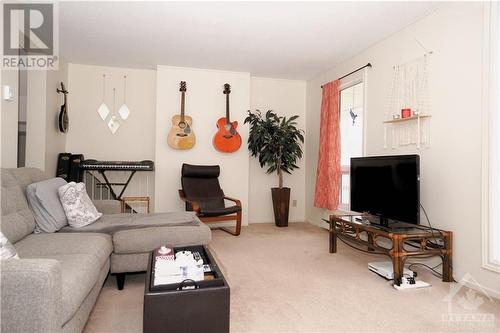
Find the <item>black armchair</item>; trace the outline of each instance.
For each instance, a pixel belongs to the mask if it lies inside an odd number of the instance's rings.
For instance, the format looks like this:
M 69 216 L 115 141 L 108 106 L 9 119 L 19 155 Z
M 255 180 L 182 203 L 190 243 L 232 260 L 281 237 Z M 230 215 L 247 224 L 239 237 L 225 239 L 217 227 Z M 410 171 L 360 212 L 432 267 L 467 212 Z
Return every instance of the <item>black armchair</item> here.
M 219 222 L 235 220 L 236 224 L 235 231 L 232 231 L 226 228 L 221 229 L 235 236 L 239 235 L 241 231 L 241 221 L 242 213 L 241 203 L 239 200 L 225 196 L 223 191 L 220 186 L 218 179 L 220 172 L 220 166 L 207 166 L 183 164 L 181 172 L 181 180 L 182 188 L 179 192 L 180 197 L 185 203 L 187 211 L 195 211 L 200 220 L 206 223 L 215 222 Z M 234 205 L 226 207 L 225 200 L 234 202 Z

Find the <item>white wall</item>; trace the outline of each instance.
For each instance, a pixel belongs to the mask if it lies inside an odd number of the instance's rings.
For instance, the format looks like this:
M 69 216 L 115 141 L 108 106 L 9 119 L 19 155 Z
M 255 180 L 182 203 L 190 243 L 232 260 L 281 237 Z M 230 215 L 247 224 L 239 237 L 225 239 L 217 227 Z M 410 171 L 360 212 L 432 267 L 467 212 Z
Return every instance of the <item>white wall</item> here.
M 69 64 L 68 73 L 68 105 L 68 113 L 70 122 L 66 145 L 67 152 L 84 154 L 86 159 L 109 160 L 154 160 L 155 133 L 156 77 L 155 70 L 141 70 L 137 69 Z M 119 118 L 117 111 L 123 102 L 124 90 L 123 76 L 127 74 L 127 89 L 126 102 L 131 112 L 126 122 L 119 119 L 120 127 L 116 133 L 112 135 L 107 126 L 108 117 L 104 122 L 96 111 L 103 100 L 103 74 L 106 74 L 105 89 L 105 101 L 109 109 Z M 125 194 L 130 195 L 154 195 L 154 174 L 150 172 L 138 172 L 134 177 Z M 109 174 L 111 181 L 123 181 L 129 172 L 114 172 Z M 115 107 L 113 111 L 113 88 L 117 89 Z
M 156 169 L 154 177 L 150 175 L 148 181 L 149 191 L 154 191 L 155 211 L 162 211 L 184 209 L 177 193 L 180 183 L 180 168 L 183 162 L 197 164 L 220 164 L 222 169 L 221 182 L 226 194 L 241 199 L 244 206 L 244 222 L 274 222 L 270 189 L 277 184 L 277 176 L 265 174 L 254 158 L 250 158 L 246 146 L 248 126 L 243 124 L 248 108 L 273 109 L 284 115 L 299 115 L 299 126 L 305 129 L 305 82 L 301 81 L 260 78 L 250 78 L 250 74 L 176 67 L 159 66 L 157 71 L 70 64 L 68 70 L 69 107 L 70 129 L 67 135 L 66 152 L 83 153 L 85 157 L 106 160 L 134 160 L 151 159 L 155 161 Z M 190 151 L 177 151 L 167 146 L 166 137 L 171 126 L 171 117 L 180 112 L 180 102 L 179 84 L 181 80 L 187 81 L 186 113 L 194 118 L 193 128 L 198 144 Z M 215 121 L 225 115 L 225 101 L 221 86 L 227 82 L 231 84 L 230 105 L 232 119 L 239 121 L 239 131 L 243 140 L 242 147 L 235 154 L 221 154 L 212 147 L 212 138 L 216 130 Z M 116 134 L 112 135 L 96 111 L 102 100 L 102 74 L 106 74 L 106 103 L 110 109 L 113 104 L 113 87 L 117 88 L 116 109 L 121 105 L 123 96 L 123 74 L 127 74 L 127 102 L 132 112 L 130 118 L 122 124 Z M 292 188 L 292 200 L 297 200 L 297 207 L 290 207 L 290 221 L 304 221 L 305 217 L 305 158 L 300 163 L 301 168 L 291 176 L 285 176 L 285 184 Z M 143 181 L 139 172 L 135 177 L 136 182 L 131 184 L 127 194 L 138 194 L 143 190 L 138 183 Z M 58 84 L 58 79 L 54 78 L 47 85 Z M 109 173 L 117 179 L 124 175 Z M 60 99 L 56 99 L 56 110 L 60 104 Z M 51 126 L 47 118 L 47 127 Z
M 26 71 L 26 86 L 22 90 L 26 95 L 23 100 L 19 101 L 18 90 L 18 71 L 2 71 L 3 76 L 2 87 L 6 84 L 11 86 L 13 93 L 12 101 L 2 101 L 2 167 L 17 167 L 18 115 L 18 103 L 26 103 L 25 111 L 26 131 L 26 155 L 25 166 L 36 167 L 46 171 L 48 175 L 55 175 L 57 159 L 57 154 L 64 151 L 66 142 L 65 135 L 60 133 L 57 127 L 57 119 L 60 103 L 59 96 L 56 92 L 56 83 L 67 80 L 66 62 L 60 61 L 59 71 Z
M 26 153 L 25 166 L 38 168 L 45 171 L 46 132 L 46 103 L 47 97 L 46 93 L 47 75 L 47 71 L 31 70 L 27 71 L 26 110 Z
M 60 110 L 60 107 L 63 103 L 63 95 L 57 93 L 56 89 L 60 88 L 60 83 L 64 82 L 65 86 L 68 87 L 68 63 L 59 60 L 59 69 L 56 71 L 47 71 L 46 84 L 46 123 L 45 158 L 45 171 L 48 176 L 55 176 L 56 172 L 57 161 L 58 153 L 65 152 L 66 144 L 66 134 L 59 131 L 58 124 L 58 118 Z
M 421 202 L 426 208 L 434 226 L 454 231 L 454 276 L 458 281 L 465 273 L 470 273 L 483 286 L 500 293 L 499 275 L 481 267 L 481 124 L 483 3 L 449 3 L 437 11 L 373 46 L 358 55 L 309 81 L 307 87 L 307 147 L 306 170 L 307 198 L 306 217 L 312 223 L 317 223 L 329 213 L 313 207 L 314 189 L 318 152 L 321 93 L 319 86 L 371 61 L 373 68 L 368 71 L 366 150 L 367 155 L 417 153 L 421 154 Z M 415 148 L 383 150 L 383 123 L 392 76 L 392 66 L 405 62 L 419 56 L 424 52 L 413 38 L 418 39 L 435 54 L 431 56 L 429 72 L 431 127 L 431 147 L 418 152 Z
M 299 115 L 298 122 L 298 127 L 305 130 L 305 97 L 306 85 L 305 81 L 274 79 L 269 78 L 251 77 L 251 83 L 250 104 L 253 111 L 258 109 L 264 112 L 270 109 L 274 110 L 278 115 L 289 117 L 295 115 Z M 269 175 L 265 173 L 265 169 L 261 168 L 256 157 L 250 157 L 249 174 L 250 183 L 249 186 L 249 219 L 251 223 L 258 222 L 273 222 L 274 219 L 271 192 L 270 188 L 278 186 L 278 178 L 276 174 Z M 292 175 L 284 174 L 284 185 L 291 188 L 290 216 L 289 217 L 290 221 L 305 221 L 305 156 L 298 164 L 300 168 L 295 170 Z M 296 200 L 296 207 L 292 207 L 293 200 Z
M 250 73 L 232 72 L 163 66 L 157 66 L 156 148 L 155 156 L 156 170 L 155 203 L 156 211 L 170 211 L 183 210 L 184 206 L 179 197 L 177 191 L 180 187 L 181 163 L 215 165 L 220 165 L 221 169 L 220 183 L 226 195 L 240 199 L 243 206 L 243 224 L 247 224 L 249 204 L 248 198 L 249 180 L 249 154 L 245 144 L 248 136 L 248 127 L 243 125 L 243 121 L 250 106 Z M 185 114 L 193 117 L 193 130 L 196 136 L 196 144 L 192 149 L 183 151 L 173 149 L 167 144 L 166 139 L 171 126 L 171 117 L 180 113 L 180 98 L 179 85 L 180 81 L 186 81 L 187 85 Z M 230 100 L 231 120 L 239 122 L 238 130 L 243 140 L 242 146 L 237 152 L 229 154 L 217 152 L 212 145 L 212 139 L 216 131 L 216 120 L 225 116 L 225 97 L 222 86 L 228 82 L 231 86 Z
M 10 70 L 1 70 L 1 87 L 2 91 L 1 104 L 1 167 L 17 167 L 17 142 L 18 120 L 18 71 Z M 3 89 L 4 85 L 9 85 L 12 91 L 13 96 L 11 101 L 5 101 L 3 98 Z

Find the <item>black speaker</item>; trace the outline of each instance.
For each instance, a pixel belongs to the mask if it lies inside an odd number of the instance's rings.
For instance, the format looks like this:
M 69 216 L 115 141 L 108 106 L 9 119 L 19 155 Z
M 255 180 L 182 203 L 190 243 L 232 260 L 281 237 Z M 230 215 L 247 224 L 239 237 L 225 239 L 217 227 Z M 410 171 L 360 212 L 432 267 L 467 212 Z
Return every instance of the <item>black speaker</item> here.
M 71 154 L 69 153 L 59 153 L 58 158 L 56 172 L 56 177 L 59 177 L 64 179 L 69 182 L 70 167 L 71 163 Z
M 81 169 L 80 170 L 80 165 L 84 160 L 84 155 L 82 154 L 72 154 L 70 158 L 70 164 L 69 179 L 68 181 L 78 182 L 82 182 L 83 178 L 83 173 Z

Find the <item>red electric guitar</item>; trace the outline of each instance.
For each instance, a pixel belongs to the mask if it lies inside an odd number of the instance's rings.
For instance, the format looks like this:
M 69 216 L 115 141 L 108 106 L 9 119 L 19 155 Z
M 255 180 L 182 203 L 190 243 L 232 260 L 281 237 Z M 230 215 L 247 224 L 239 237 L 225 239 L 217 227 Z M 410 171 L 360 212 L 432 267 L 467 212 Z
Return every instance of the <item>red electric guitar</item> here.
M 219 118 L 217 122 L 217 126 L 218 130 L 213 139 L 213 144 L 216 149 L 221 152 L 230 153 L 237 151 L 240 147 L 242 142 L 241 136 L 237 133 L 236 129 L 238 125 L 237 121 L 230 122 L 230 118 L 229 103 L 230 85 L 226 83 L 224 86 L 224 90 L 223 92 L 226 96 L 226 117 Z

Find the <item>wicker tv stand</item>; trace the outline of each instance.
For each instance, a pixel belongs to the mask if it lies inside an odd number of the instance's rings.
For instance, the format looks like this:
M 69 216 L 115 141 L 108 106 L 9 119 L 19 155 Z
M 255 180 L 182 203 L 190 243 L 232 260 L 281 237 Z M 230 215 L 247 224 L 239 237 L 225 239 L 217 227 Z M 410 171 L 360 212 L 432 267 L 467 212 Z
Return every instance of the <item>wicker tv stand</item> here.
M 329 217 L 329 250 L 331 254 L 337 252 L 337 238 L 349 243 L 358 248 L 364 247 L 367 251 L 390 256 L 393 264 L 394 276 L 394 284 L 400 285 L 406 259 L 411 258 L 438 256 L 442 257 L 442 281 L 447 282 L 452 282 L 452 232 L 423 226 L 404 223 L 398 223 L 390 228 L 370 223 L 369 219 L 377 218 L 366 214 L 336 214 Z

